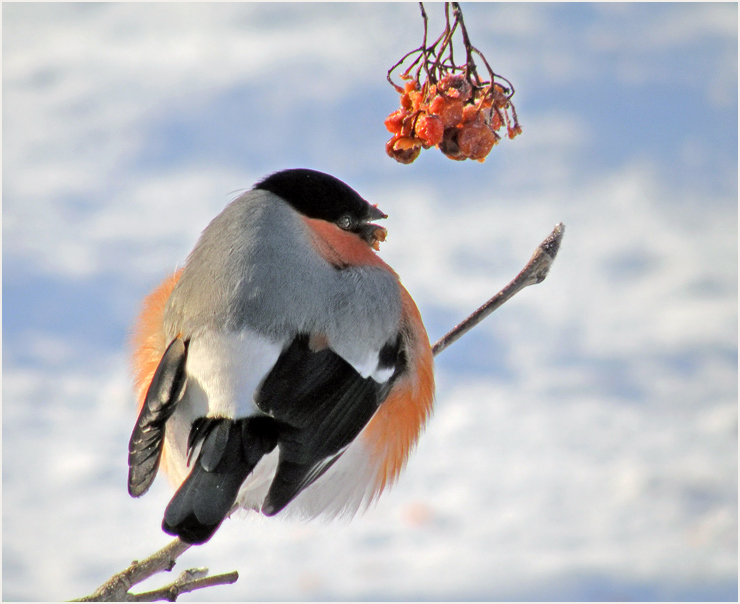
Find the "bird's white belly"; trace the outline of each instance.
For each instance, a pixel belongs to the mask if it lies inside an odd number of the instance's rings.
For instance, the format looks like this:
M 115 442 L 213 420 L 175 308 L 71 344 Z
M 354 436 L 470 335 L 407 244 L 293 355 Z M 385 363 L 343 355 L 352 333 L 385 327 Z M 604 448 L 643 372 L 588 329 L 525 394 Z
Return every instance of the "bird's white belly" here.
M 237 332 L 225 332 L 208 331 L 192 339 L 189 346 L 186 369 L 188 378 L 188 396 L 194 410 L 210 417 L 239 418 L 254 414 L 257 410 L 254 401 L 254 395 L 261 382 L 274 365 L 282 351 L 282 343 L 269 340 L 248 329 Z

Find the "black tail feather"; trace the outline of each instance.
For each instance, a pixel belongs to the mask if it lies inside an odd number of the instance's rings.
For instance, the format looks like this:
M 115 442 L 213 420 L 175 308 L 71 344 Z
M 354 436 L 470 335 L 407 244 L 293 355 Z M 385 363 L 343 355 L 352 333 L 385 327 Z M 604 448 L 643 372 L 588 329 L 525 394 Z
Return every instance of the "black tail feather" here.
M 194 423 L 191 444 L 193 448 L 203 442 L 190 474 L 173 497 L 165 512 L 162 527 L 166 533 L 177 536 L 186 543 L 201 544 L 210 539 L 234 505 L 241 485 L 263 456 L 273 450 L 277 443 L 277 423 L 267 416 L 233 420 L 218 418 L 201 418 Z

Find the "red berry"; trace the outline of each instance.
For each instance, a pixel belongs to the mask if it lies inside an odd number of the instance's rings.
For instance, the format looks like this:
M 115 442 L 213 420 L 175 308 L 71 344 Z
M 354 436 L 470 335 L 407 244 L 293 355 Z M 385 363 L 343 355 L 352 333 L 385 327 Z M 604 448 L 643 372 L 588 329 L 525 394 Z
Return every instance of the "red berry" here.
M 472 86 L 462 74 L 448 74 L 439 81 L 437 88 L 446 96 L 453 99 L 457 99 L 464 101 L 470 99 L 472 91 Z
M 413 140 L 408 137 L 403 137 L 393 136 L 386 144 L 386 151 L 388 155 L 400 163 L 406 164 L 410 164 L 419 156 L 421 149 L 420 145 L 414 145 Z
M 403 119 L 409 114 L 405 111 L 400 109 L 389 115 L 386 119 L 384 123 L 389 132 L 395 134 L 399 134 L 401 131 L 403 123 Z
M 438 95 L 432 101 L 429 106 L 429 112 L 440 117 L 445 128 L 455 127 L 461 122 L 463 115 L 463 104 L 461 100 L 455 99 L 449 99 Z
M 483 161 L 497 141 L 495 133 L 482 121 L 475 121 L 464 125 L 460 129 L 457 140 L 459 148 L 461 154 L 468 158 L 480 161 Z
M 418 138 L 429 147 L 439 144 L 442 140 L 444 132 L 444 125 L 441 118 L 435 115 L 430 115 L 422 114 L 417 121 L 415 131 Z

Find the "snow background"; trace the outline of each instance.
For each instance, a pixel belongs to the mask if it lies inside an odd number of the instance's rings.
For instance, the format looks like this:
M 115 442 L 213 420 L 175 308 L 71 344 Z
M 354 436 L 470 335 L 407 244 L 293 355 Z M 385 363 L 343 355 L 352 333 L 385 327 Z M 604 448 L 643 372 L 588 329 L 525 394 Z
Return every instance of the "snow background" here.
M 208 566 L 213 573 L 239 570 L 239 583 L 182 596 L 180 600 L 734 600 L 738 599 L 737 246 L 737 4 L 463 4 L 471 40 L 514 85 L 523 136 L 496 146 L 485 163 L 450 161 L 429 150 L 410 166 L 397 165 L 384 154 L 384 117 L 397 108 L 398 96 L 384 80 L 388 67 L 421 42 L 421 21 L 415 4 L 3 4 L 3 599 L 54 600 L 83 596 L 134 559 L 146 556 L 170 541 L 158 526 L 172 491 L 163 478 L 139 501 L 126 495 L 126 448 L 136 414 L 127 365 L 127 336 L 142 297 L 187 256 L 202 228 L 237 194 L 271 171 L 302 165 L 338 175 L 389 214 L 389 238 L 380 251 L 413 293 L 434 341 L 512 278 L 556 222 L 566 223 L 564 245 L 547 281 L 520 294 L 437 359 L 438 398 L 435 415 L 398 485 L 363 517 L 332 523 L 231 518 L 208 544 L 187 551 L 177 568 Z M 441 5 L 427 5 L 432 33 L 442 30 Z

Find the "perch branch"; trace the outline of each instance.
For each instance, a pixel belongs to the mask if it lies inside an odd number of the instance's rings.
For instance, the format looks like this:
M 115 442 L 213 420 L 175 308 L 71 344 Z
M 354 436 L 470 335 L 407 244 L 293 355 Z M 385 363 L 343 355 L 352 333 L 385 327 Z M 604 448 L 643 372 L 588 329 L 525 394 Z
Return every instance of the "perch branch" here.
M 527 264 L 513 280 L 484 304 L 451 330 L 432 346 L 432 352 L 436 356 L 482 321 L 494 311 L 527 286 L 539 283 L 545 279 L 558 252 L 565 228 L 562 223 L 558 223 L 550 235 L 540 244 Z
M 238 573 L 234 572 L 207 577 L 208 569 L 192 569 L 184 571 L 174 582 L 156 590 L 139 594 L 128 593 L 133 586 L 162 571 L 171 571 L 180 556 L 192 546 L 176 538 L 162 549 L 142 561 L 134 561 L 129 567 L 113 576 L 90 595 L 73 601 L 82 602 L 128 602 L 164 600 L 175 601 L 180 594 L 212 586 L 233 583 L 238 579 Z

